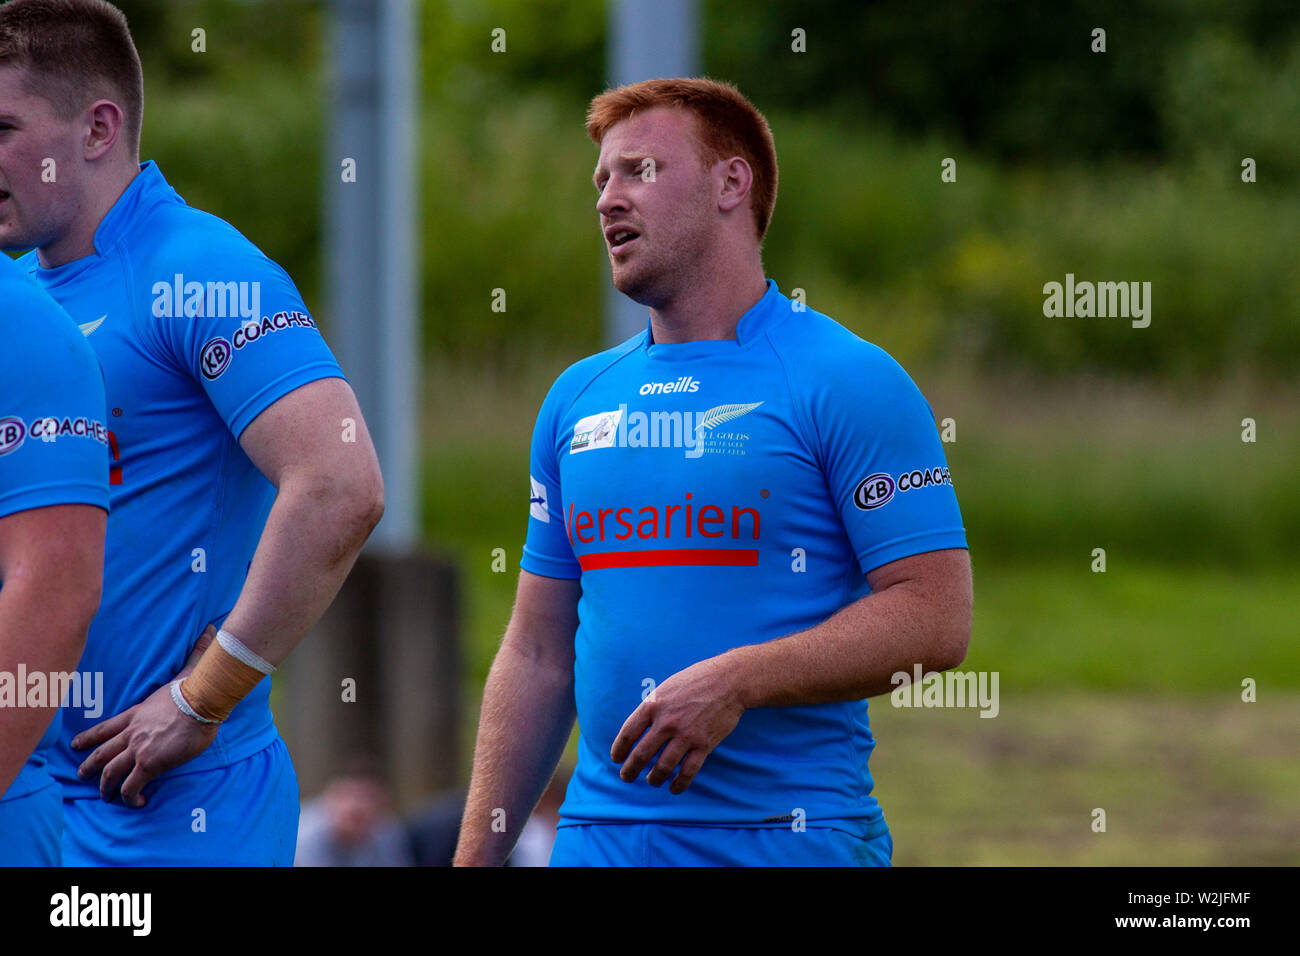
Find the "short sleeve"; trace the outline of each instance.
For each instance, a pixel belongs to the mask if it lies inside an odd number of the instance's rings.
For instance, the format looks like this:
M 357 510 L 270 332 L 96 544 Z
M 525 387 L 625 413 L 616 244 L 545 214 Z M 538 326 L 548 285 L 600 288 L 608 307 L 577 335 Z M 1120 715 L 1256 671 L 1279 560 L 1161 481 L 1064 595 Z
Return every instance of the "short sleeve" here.
M 530 491 L 528 529 L 520 567 L 534 574 L 555 578 L 575 579 L 581 577 L 581 568 L 575 556 L 567 534 L 557 455 L 556 431 L 560 410 L 557 389 L 554 385 L 542 406 L 535 424 L 530 455 Z
M 106 400 L 103 377 L 96 358 L 70 317 L 33 284 L 27 289 L 23 280 L 0 280 L 6 301 L 4 318 L 9 342 L 0 352 L 0 518 L 25 510 L 65 504 L 84 504 L 109 509 L 109 435 L 105 421 Z
M 218 413 L 236 438 L 267 407 L 296 388 L 318 379 L 344 376 L 293 282 L 281 268 L 238 235 L 219 238 L 201 253 L 182 255 L 161 272 L 163 277 L 146 276 L 143 284 L 156 342 L 160 341 L 170 360 L 184 368 L 204 389 Z
M 827 483 L 862 571 L 866 572 L 911 555 L 937 550 L 968 547 L 952 479 L 931 408 L 906 371 L 884 351 L 855 337 L 851 346 L 840 351 L 813 388 L 809 413 Z

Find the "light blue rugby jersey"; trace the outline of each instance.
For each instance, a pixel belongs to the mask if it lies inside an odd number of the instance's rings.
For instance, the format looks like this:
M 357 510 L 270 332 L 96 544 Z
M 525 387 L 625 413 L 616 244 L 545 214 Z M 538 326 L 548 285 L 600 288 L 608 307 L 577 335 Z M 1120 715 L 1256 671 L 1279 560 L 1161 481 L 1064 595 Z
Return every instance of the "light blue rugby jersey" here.
M 868 592 L 865 572 L 913 554 L 968 546 L 932 410 L 904 369 L 886 353 L 822 314 L 795 306 L 770 279 L 766 293 L 740 320 L 733 340 L 653 344 L 650 330 L 570 367 L 554 383 L 539 412 L 532 445 L 530 519 L 521 567 L 542 576 L 581 579 L 574 689 L 580 730 L 579 760 L 561 811 L 563 822 L 644 821 L 783 826 L 802 809 L 808 821 L 843 821 L 865 836 L 885 829 L 867 763 L 874 745 L 865 701 L 747 710 L 681 796 L 639 780 L 625 784 L 608 753 L 620 728 L 651 687 L 686 667 L 739 646 L 767 641 L 810 628 Z
M 0 349 L 0 519 L 22 511 L 56 505 L 81 504 L 109 508 L 108 477 L 109 461 L 103 379 L 94 355 L 67 314 L 7 256 L 0 253 L 0 336 L 5 344 Z M 51 778 L 46 768 L 48 753 L 60 731 L 60 715 L 56 715 L 32 756 L 0 799 L 16 799 L 50 784 Z M 26 693 L 33 685 L 11 686 L 18 693 Z
M 90 629 L 80 670 L 104 672 L 105 719 L 137 703 L 174 678 L 207 624 L 222 622 L 238 598 L 275 493 L 236 440 L 257 415 L 287 393 L 314 380 L 343 376 L 289 276 L 228 223 L 188 206 L 148 161 L 98 226 L 91 255 L 56 268 L 39 268 L 34 253 L 24 257 L 25 266 L 84 330 L 105 374 L 112 458 L 104 591 L 100 610 Z M 170 773 L 211 769 L 248 757 L 269 745 L 277 735 L 268 704 L 269 677 L 238 704 L 207 751 Z M 75 770 L 88 753 L 71 751 L 68 741 L 94 722 L 66 708 L 62 734 L 50 764 L 67 798 L 98 796 L 97 780 L 78 782 Z

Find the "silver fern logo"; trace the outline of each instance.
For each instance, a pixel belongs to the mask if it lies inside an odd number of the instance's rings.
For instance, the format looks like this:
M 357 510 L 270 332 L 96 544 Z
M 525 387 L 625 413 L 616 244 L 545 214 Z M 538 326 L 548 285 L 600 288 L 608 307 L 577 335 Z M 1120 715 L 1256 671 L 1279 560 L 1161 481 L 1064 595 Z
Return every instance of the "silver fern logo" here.
M 717 405 L 702 412 L 680 411 L 630 411 L 625 403 L 615 410 L 599 412 L 580 418 L 575 425 L 569 454 L 610 447 L 627 448 L 682 448 L 687 459 L 696 459 L 706 454 L 745 455 L 749 432 L 732 424 L 764 405 L 760 402 Z
M 708 410 L 701 415 L 696 427 L 697 431 L 713 429 L 717 426 L 747 414 L 760 406 L 763 402 L 732 404 L 717 406 Z
M 720 426 L 746 415 L 762 405 L 762 401 L 751 403 L 726 404 L 709 409 L 699 416 L 696 426 L 696 440 L 694 449 L 688 449 L 686 458 L 698 458 L 707 451 L 714 453 L 744 454 L 744 444 L 750 438 L 748 434 L 728 429 L 714 432 Z

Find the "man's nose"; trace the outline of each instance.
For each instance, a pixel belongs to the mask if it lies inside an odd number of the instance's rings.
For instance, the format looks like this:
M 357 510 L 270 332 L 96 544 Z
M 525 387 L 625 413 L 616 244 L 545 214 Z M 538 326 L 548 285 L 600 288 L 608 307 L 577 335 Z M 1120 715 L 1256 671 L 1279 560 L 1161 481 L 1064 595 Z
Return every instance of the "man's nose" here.
M 629 208 L 625 199 L 612 179 L 605 187 L 598 198 L 596 209 L 602 216 L 610 216 L 615 212 Z

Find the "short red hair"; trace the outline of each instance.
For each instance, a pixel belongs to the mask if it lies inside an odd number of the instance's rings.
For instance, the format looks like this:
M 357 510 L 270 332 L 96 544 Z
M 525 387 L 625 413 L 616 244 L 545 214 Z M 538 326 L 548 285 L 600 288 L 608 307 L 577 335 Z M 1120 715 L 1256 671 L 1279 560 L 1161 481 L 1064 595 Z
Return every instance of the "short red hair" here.
M 639 111 L 661 106 L 682 108 L 695 115 L 697 132 L 703 151 L 702 159 L 709 164 L 735 156 L 743 157 L 753 172 L 750 201 L 759 240 L 765 235 L 775 206 L 778 178 L 777 160 L 774 140 L 767 120 L 734 85 L 705 78 L 672 78 L 648 80 L 607 90 L 592 100 L 587 113 L 586 132 L 598 146 L 611 127 Z

